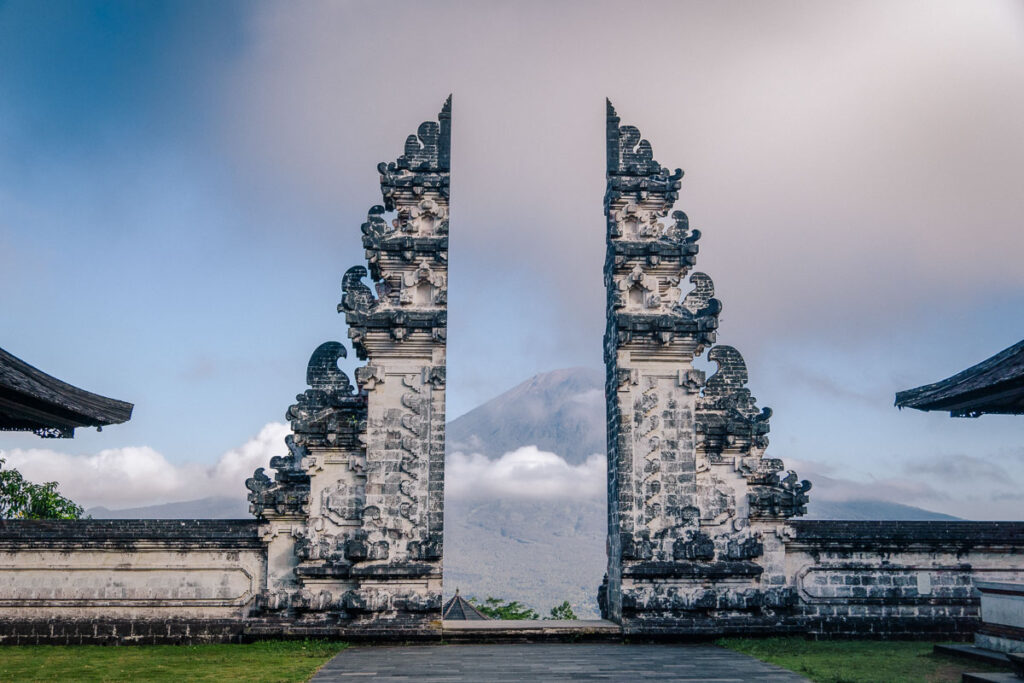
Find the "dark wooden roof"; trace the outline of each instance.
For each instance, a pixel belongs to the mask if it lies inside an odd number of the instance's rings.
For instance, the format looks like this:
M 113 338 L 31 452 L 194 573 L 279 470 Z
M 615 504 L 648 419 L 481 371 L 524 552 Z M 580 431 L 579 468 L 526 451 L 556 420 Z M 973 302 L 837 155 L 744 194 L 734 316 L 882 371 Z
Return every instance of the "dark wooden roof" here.
M 936 410 L 949 411 L 953 417 L 976 417 L 984 413 L 1003 414 L 1024 414 L 1024 339 L 992 357 L 942 381 L 897 393 L 895 405 L 901 408 L 908 407 L 926 411 Z
M 133 404 L 101 396 L 70 385 L 49 375 L 0 349 L 0 431 L 32 431 L 41 436 L 71 438 L 76 427 L 99 427 L 128 421 L 132 415 Z
M 447 620 L 489 620 L 490 618 L 485 615 L 476 608 L 470 603 L 461 597 L 457 591 L 454 597 L 447 602 L 442 609 L 442 619 Z

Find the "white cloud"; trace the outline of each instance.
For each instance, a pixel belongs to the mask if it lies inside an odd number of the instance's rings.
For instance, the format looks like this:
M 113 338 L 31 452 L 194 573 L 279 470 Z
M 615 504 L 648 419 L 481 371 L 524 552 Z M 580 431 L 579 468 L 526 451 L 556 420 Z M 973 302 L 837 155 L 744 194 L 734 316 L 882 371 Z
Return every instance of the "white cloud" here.
M 0 458 L 6 459 L 6 466 L 16 468 L 28 479 L 35 482 L 57 481 L 62 494 L 87 507 L 102 505 L 113 509 L 197 499 L 210 496 L 229 496 L 241 498 L 245 494 L 244 481 L 258 467 L 266 467 L 272 455 L 282 455 L 288 451 L 282 440 L 290 432 L 287 425 L 275 422 L 266 424 L 257 435 L 237 448 L 225 452 L 213 466 L 190 463 L 178 465 L 169 462 L 162 454 L 147 446 L 106 449 L 92 455 L 72 455 L 49 449 L 0 449 Z
M 157 451 L 146 446 L 105 449 L 90 455 L 73 455 L 50 449 L 0 449 L 0 457 L 32 482 L 58 481 L 60 492 L 88 508 L 101 505 L 113 509 L 192 500 L 213 496 L 245 497 L 244 481 L 258 467 L 267 467 L 271 457 L 287 453 L 284 438 L 290 431 L 286 424 L 274 422 L 264 426 L 257 435 L 236 448 L 225 451 L 213 466 L 195 463 L 173 464 Z M 1019 519 L 1020 497 L 1014 476 L 995 466 L 978 474 L 986 479 L 983 486 L 965 486 L 968 477 L 956 467 L 979 467 L 977 458 L 964 457 L 962 463 L 954 459 L 923 463 L 907 463 L 903 470 L 863 477 L 849 476 L 831 464 L 787 458 L 785 464 L 813 482 L 812 499 L 837 502 L 871 499 L 912 505 L 974 519 Z M 455 452 L 446 458 L 445 491 L 449 498 L 601 499 L 606 493 L 606 460 L 603 454 L 593 454 L 582 464 L 572 465 L 559 455 L 529 444 L 492 460 L 478 453 Z M 1001 472 L 1004 480 L 993 482 L 992 476 Z M 943 464 L 956 476 L 948 476 Z
M 520 447 L 493 460 L 479 454 L 454 453 L 446 459 L 446 495 L 457 498 L 494 497 L 561 498 L 594 498 L 603 496 L 606 489 L 606 461 L 604 455 L 594 454 L 581 465 L 571 465 L 555 453 L 543 451 L 532 445 Z
M 571 396 L 568 400 L 569 402 L 581 404 L 588 407 L 596 407 L 603 409 L 605 405 L 605 396 L 604 389 L 591 389 Z

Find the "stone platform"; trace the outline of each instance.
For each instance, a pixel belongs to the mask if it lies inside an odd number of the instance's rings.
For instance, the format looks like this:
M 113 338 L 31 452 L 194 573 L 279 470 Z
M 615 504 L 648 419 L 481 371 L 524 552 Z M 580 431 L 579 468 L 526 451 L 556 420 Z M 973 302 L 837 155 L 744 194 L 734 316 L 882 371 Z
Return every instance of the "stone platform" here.
M 577 644 L 447 645 L 438 646 L 352 647 L 340 653 L 326 664 L 311 680 L 316 682 L 347 681 L 358 679 L 381 681 L 469 681 L 476 682 L 609 680 L 614 681 L 690 681 L 794 683 L 808 680 L 796 674 L 745 655 L 711 645 L 637 645 L 585 643 Z
M 619 625 L 607 620 L 497 620 L 478 621 L 445 620 L 442 624 L 443 640 L 448 643 L 541 642 L 620 642 L 622 638 L 622 631 Z

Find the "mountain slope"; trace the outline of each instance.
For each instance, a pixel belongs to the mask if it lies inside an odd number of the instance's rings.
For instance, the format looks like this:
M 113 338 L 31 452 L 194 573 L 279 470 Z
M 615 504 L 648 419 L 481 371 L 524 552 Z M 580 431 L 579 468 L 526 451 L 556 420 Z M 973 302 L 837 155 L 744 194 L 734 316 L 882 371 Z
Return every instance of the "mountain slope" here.
M 556 605 L 568 599 L 579 618 L 598 618 L 596 595 L 605 571 L 605 502 L 592 500 L 574 501 L 505 500 L 470 501 L 448 500 L 445 514 L 444 593 L 451 596 L 457 588 L 464 595 L 482 598 L 490 596 L 525 602 L 543 615 Z
M 248 503 L 244 498 L 222 497 L 210 497 L 201 499 L 130 508 L 112 510 L 102 506 L 86 509 L 86 514 L 96 519 L 245 519 L 251 517 Z
M 573 466 L 582 463 L 592 454 L 606 452 L 604 385 L 603 372 L 581 367 L 553 371 L 537 375 L 450 422 L 446 428 L 447 452 L 479 453 L 493 459 L 522 446 L 533 445 L 542 450 L 557 453 Z
M 951 515 L 935 512 L 912 506 L 880 500 L 861 500 L 841 501 L 818 500 L 812 495 L 807 514 L 800 519 L 825 520 L 875 520 L 888 521 L 892 520 L 907 521 L 953 521 L 961 519 Z

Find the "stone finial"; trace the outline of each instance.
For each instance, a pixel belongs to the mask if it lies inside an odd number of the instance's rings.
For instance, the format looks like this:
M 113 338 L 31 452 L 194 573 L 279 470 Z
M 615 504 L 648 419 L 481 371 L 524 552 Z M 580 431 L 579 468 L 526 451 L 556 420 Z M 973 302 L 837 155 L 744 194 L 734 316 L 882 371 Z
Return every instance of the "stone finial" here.
M 608 187 L 606 202 L 628 194 L 645 199 L 651 195 L 660 196 L 669 208 L 677 198 L 683 173 L 681 169 L 670 171 L 655 160 L 650 142 L 642 138 L 638 127 L 620 125 L 620 119 L 610 101 L 606 99 L 606 140 Z
M 411 135 L 406 139 L 404 153 L 395 162 L 378 164 L 378 170 L 381 176 L 381 186 L 386 208 L 393 211 L 396 207 L 396 199 L 404 192 L 420 193 L 426 189 L 436 191 L 444 197 L 448 196 L 450 160 L 451 118 L 452 99 L 450 94 L 438 116 L 438 121 L 427 121 L 420 124 L 415 135 Z
M 348 354 L 340 342 L 325 342 L 314 351 L 307 366 L 307 382 L 310 388 L 297 396 L 296 403 L 289 407 L 286 416 L 290 421 L 296 438 L 295 442 L 301 446 L 313 445 L 358 447 L 361 424 L 365 421 L 366 396 L 357 394 L 347 375 L 338 368 L 337 361 Z
M 347 350 L 340 342 L 330 341 L 322 344 L 313 352 L 307 366 L 306 382 L 311 388 L 335 391 L 347 394 L 353 393 L 353 388 L 348 377 L 338 366 L 339 359 L 347 357 Z
M 681 307 L 691 315 L 696 316 L 710 312 L 710 308 L 715 308 L 716 315 L 721 308 L 721 304 L 714 298 L 714 282 L 706 273 L 696 272 L 689 277 L 689 282 L 694 285 L 694 289 L 685 296 L 681 303 Z
M 377 301 L 371 289 L 361 281 L 368 275 L 367 268 L 357 265 L 348 269 L 343 277 L 342 284 L 343 294 L 342 299 L 338 306 L 338 313 L 355 313 L 363 315 L 369 314 L 376 305 Z
M 429 121 L 420 124 L 416 134 L 407 137 L 404 154 L 394 163 L 399 169 L 446 171 L 450 170 L 450 128 L 452 95 L 449 95 L 439 113 L 437 122 Z

